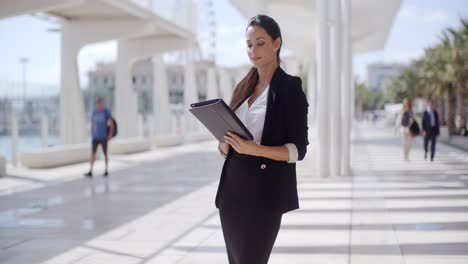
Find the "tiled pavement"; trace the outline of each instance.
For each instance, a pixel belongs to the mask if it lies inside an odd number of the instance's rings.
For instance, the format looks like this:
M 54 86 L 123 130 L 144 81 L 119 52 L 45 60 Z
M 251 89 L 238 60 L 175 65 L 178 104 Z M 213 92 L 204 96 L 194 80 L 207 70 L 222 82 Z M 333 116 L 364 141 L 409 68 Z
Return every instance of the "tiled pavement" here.
M 34 179 L 30 184 L 3 186 L 7 180 L 11 185 L 12 178 L 0 179 L 0 263 L 219 263 L 227 263 L 219 218 L 213 203 L 217 182 L 223 159 L 217 154 L 215 141 L 150 153 L 114 158 L 114 170 L 109 181 L 97 176 L 91 181 L 80 177 L 85 164 L 55 172 L 71 175 L 62 180 L 39 181 L 38 172 L 26 173 L 17 169 L 18 178 Z M 415 140 L 409 163 L 403 160 L 399 141 L 387 129 L 359 123 L 355 130 L 352 151 L 353 177 L 319 179 L 314 173 L 312 163 L 314 140 L 310 144 L 308 159 L 298 164 L 301 209 L 285 215 L 270 263 L 449 263 L 468 263 L 468 153 L 440 144 L 435 162 L 423 161 L 420 139 Z

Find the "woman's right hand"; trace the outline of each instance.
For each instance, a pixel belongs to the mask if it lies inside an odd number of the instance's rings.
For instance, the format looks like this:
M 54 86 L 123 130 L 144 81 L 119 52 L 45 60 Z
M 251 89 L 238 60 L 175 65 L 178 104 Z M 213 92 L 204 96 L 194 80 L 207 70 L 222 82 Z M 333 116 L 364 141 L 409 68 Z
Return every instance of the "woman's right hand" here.
M 229 144 L 227 143 L 219 143 L 218 147 L 221 152 L 225 155 L 227 155 L 227 154 L 229 150 Z

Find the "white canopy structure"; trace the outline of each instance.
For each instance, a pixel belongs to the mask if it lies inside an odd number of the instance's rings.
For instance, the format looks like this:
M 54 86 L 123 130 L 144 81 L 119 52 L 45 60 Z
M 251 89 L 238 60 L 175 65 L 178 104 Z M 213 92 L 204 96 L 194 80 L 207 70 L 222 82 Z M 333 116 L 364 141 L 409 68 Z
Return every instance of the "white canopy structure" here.
M 401 0 L 362 0 L 358 1 L 342 0 L 230 0 L 245 18 L 250 18 L 258 14 L 265 14 L 274 18 L 278 23 L 282 31 L 284 47 L 290 51 L 308 65 L 308 87 L 307 91 L 311 110 L 317 118 L 314 122 L 314 130 L 317 134 L 319 146 L 310 146 L 309 151 L 315 156 L 321 177 L 346 175 L 350 174 L 350 130 L 354 98 L 352 72 L 352 56 L 361 53 L 383 49 L 387 40 L 393 22 L 401 4 Z M 314 154 L 313 149 L 319 150 Z
M 279 24 L 281 28 L 285 47 L 300 56 L 314 56 L 315 52 L 316 34 L 317 29 L 314 26 L 321 14 L 317 13 L 317 5 L 319 0 L 312 1 L 308 0 L 258 0 L 254 1 L 244 0 L 231 0 L 232 4 L 237 8 L 244 17 L 250 18 L 258 14 L 265 14 L 274 18 Z M 354 54 L 383 49 L 395 17 L 400 7 L 401 0 L 377 1 L 379 0 L 360 0 L 358 1 L 349 1 L 350 7 L 352 25 L 351 32 L 352 45 Z M 342 9 L 344 5 L 337 7 Z M 331 3 L 334 1 L 325 1 Z
M 161 53 L 173 50 L 192 47 L 194 43 L 194 32 L 188 29 L 167 20 L 153 10 L 158 6 L 146 6 L 142 1 L 120 0 L 16 0 L 1 2 L 0 7 L 0 19 L 20 15 L 36 13 L 42 13 L 59 18 L 61 26 L 61 89 L 60 96 L 61 126 L 60 130 L 62 142 L 66 144 L 82 143 L 86 141 L 87 135 L 83 101 L 79 81 L 77 59 L 80 49 L 87 44 L 111 40 L 118 40 L 118 53 L 116 91 L 116 115 L 118 120 L 126 120 L 119 123 L 119 135 L 128 138 L 137 136 L 137 99 L 136 94 L 131 84 L 131 65 L 138 59 L 155 56 Z M 167 95 L 163 101 L 168 101 Z M 169 111 L 159 111 L 164 114 Z M 145 0 L 146 5 L 151 3 Z

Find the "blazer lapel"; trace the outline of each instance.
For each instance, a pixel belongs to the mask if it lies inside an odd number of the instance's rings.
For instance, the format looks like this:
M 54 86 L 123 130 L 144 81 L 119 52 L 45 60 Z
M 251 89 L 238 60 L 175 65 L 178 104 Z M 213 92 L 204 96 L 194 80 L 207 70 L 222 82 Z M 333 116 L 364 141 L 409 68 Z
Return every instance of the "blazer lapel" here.
M 263 145 L 268 141 L 270 134 L 272 131 L 271 127 L 273 119 L 273 111 L 275 106 L 278 88 L 279 84 L 280 86 L 281 75 L 285 72 L 278 66 L 270 82 L 270 85 L 268 93 L 267 102 L 267 106 L 266 110 L 265 119 L 262 135 L 262 138 L 260 144 Z

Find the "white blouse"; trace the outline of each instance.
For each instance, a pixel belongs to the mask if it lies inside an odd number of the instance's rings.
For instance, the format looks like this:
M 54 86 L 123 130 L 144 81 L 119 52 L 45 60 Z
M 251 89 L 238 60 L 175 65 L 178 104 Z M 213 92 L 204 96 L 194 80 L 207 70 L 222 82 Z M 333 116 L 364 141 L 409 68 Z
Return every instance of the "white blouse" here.
M 262 91 L 262 92 L 255 100 L 249 108 L 248 103 L 250 97 L 246 100 L 243 103 L 235 112 L 238 117 L 244 124 L 254 137 L 254 141 L 258 144 L 260 144 L 262 137 L 263 130 L 265 119 L 269 86 Z M 298 159 L 298 151 L 296 146 L 292 143 L 288 143 L 284 145 L 288 148 L 289 154 L 289 163 L 295 163 Z

